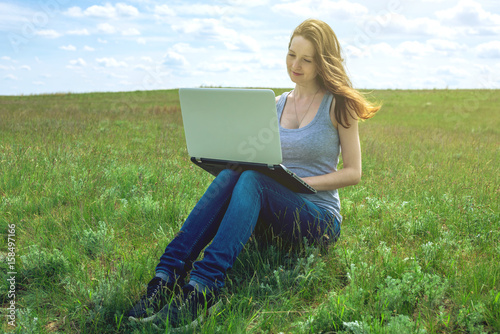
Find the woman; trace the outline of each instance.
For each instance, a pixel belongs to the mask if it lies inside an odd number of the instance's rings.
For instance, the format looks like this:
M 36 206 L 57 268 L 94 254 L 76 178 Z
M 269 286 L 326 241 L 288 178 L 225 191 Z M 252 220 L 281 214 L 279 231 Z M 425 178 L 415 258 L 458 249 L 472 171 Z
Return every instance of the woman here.
M 151 321 L 158 325 L 167 322 L 169 327 L 178 327 L 196 323 L 200 315 L 214 309 L 218 302 L 218 294 L 223 285 L 227 270 L 231 268 L 236 258 L 253 232 L 258 221 L 277 234 L 299 244 L 305 238 L 310 242 L 321 245 L 334 243 L 340 234 L 341 214 L 337 189 L 359 183 L 361 176 L 361 156 L 358 132 L 358 120 L 372 117 L 379 108 L 368 103 L 359 92 L 353 89 L 344 69 L 339 43 L 333 31 L 326 23 L 316 20 L 306 20 L 296 28 L 291 37 L 286 61 L 288 74 L 296 86 L 293 90 L 276 98 L 282 148 L 283 163 L 319 192 L 315 194 L 297 194 L 258 172 L 248 171 L 241 173 L 231 170 L 224 170 L 215 179 L 186 220 L 180 231 L 167 247 L 156 268 L 156 277 L 149 282 L 147 292 L 129 313 L 130 320 Z M 340 148 L 342 152 L 343 168 L 337 171 Z M 202 260 L 194 262 L 200 253 L 209 243 Z M 190 281 L 183 286 L 184 279 L 191 268 Z

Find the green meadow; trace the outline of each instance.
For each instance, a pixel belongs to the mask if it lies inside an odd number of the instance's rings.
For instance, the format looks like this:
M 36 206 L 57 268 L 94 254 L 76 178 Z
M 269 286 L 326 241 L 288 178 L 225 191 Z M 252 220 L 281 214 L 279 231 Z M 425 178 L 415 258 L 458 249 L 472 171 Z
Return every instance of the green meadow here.
M 278 240 L 250 240 L 230 273 L 222 295 L 223 307 L 195 331 L 201 333 L 500 333 L 500 90 L 379 90 L 370 92 L 370 99 L 384 103 L 377 116 L 360 124 L 364 176 L 358 185 L 340 190 L 344 220 L 340 240 L 325 251 L 308 244 L 290 250 Z M 152 327 L 128 322 L 125 314 L 144 292 L 161 254 L 213 178 L 189 161 L 185 144 L 177 90 L 141 92 L 0 96 L 0 272 L 1 332 L 26 333 L 162 333 Z

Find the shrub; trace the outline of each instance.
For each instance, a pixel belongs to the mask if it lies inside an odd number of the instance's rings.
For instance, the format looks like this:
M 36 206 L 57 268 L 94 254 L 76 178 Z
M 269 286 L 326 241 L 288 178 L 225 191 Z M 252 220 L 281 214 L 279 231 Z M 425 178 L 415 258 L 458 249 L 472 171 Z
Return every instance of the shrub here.
M 83 249 L 88 256 L 94 257 L 100 254 L 104 253 L 104 254 L 108 253 L 112 250 L 114 243 L 114 231 L 112 228 L 108 228 L 105 222 L 99 220 L 98 227 L 95 231 L 91 228 L 84 230 L 80 233 L 78 235 L 79 240 L 82 245 Z
M 69 270 L 69 262 L 62 253 L 62 252 L 57 249 L 50 251 L 41 249 L 36 244 L 29 247 L 29 252 L 25 255 L 21 255 L 21 270 L 20 272 L 22 276 L 30 280 L 41 281 L 50 280 L 48 281 L 60 280 Z

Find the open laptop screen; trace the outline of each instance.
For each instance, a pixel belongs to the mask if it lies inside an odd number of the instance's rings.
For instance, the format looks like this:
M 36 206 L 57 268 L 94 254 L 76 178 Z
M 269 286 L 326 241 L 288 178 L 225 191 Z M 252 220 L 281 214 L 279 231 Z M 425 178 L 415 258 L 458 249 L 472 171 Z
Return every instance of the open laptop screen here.
M 281 148 L 274 92 L 268 89 L 247 89 L 181 88 L 179 91 L 182 114 L 188 152 L 191 157 L 258 163 L 276 165 L 282 162 Z

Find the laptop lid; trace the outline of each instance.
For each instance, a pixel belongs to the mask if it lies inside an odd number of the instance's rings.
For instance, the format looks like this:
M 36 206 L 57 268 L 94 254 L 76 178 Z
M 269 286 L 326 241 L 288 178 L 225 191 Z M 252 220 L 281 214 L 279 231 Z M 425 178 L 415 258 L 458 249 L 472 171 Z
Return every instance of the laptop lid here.
M 241 162 L 260 163 L 270 165 L 279 165 L 282 161 L 281 148 L 274 91 L 267 89 L 230 89 L 208 88 L 181 88 L 179 92 L 181 109 L 188 153 L 191 157 L 223 160 Z

